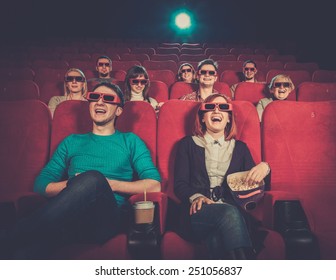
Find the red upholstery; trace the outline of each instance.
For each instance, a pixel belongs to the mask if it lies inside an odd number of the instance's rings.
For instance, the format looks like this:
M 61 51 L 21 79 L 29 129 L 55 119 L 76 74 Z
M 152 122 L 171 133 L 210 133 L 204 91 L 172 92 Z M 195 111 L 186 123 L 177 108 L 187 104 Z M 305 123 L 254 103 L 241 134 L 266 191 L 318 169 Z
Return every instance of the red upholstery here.
M 284 63 L 280 61 L 269 61 L 271 62 L 258 61 L 257 63 L 257 67 L 258 71 L 263 71 L 261 72 L 267 73 L 269 70 L 274 69 L 284 69 Z
M 157 47 L 156 49 L 156 53 L 159 54 L 170 54 L 168 55 L 172 54 L 179 55 L 180 53 L 180 49 L 177 47 Z
M 24 212 L 24 206 L 20 203 L 22 197 L 27 196 L 38 197 L 33 192 L 33 185 L 36 177 L 47 162 L 49 154 L 49 137 L 51 129 L 51 115 L 46 105 L 37 100 L 22 100 L 13 102 L 0 102 L 0 126 L 1 134 L 0 157 L 0 208 L 2 208 L 1 215 L 15 218 L 19 212 Z M 2 207 L 4 202 L 8 203 L 6 209 L 12 211 L 8 214 Z
M 238 61 L 241 61 L 252 60 L 257 62 L 257 66 L 259 61 L 266 61 L 267 59 L 266 55 L 262 54 L 240 54 L 237 58 Z
M 230 54 L 234 54 L 238 55 L 243 54 L 253 54 L 254 52 L 255 51 L 250 48 L 236 47 L 234 47 L 230 49 L 229 52 Z
M 210 47 L 205 49 L 205 55 L 209 57 L 211 55 L 220 55 L 229 54 L 229 49 L 227 48 L 216 48 Z
M 180 50 L 180 54 L 183 55 L 181 54 L 196 55 L 204 55 L 204 51 L 203 48 L 198 48 L 192 47 L 194 48 L 186 47 L 182 47 Z
M 150 59 L 148 54 L 142 53 L 134 54 L 136 53 L 126 53 L 124 54 L 120 54 L 120 60 L 127 61 L 127 60 L 132 61 L 140 61 L 143 66 L 143 61 L 148 61 Z
M 159 113 L 158 122 L 158 167 L 163 180 L 162 185 L 162 189 L 168 196 L 173 201 L 178 204 L 179 202 L 175 195 L 173 190 L 174 170 L 174 164 L 177 142 L 186 135 L 191 135 L 195 116 L 199 103 L 191 101 L 169 100 L 162 107 Z M 256 162 L 260 162 L 261 157 L 260 126 L 258 116 L 255 108 L 251 103 L 243 101 L 234 101 L 233 103 L 238 130 L 237 138 L 247 143 Z M 168 230 L 163 237 L 162 244 L 162 255 L 163 259 L 188 259 L 205 258 L 205 248 L 201 245 L 195 245 L 184 240 L 174 232 Z M 262 251 L 258 257 L 271 259 L 284 258 L 284 244 L 282 238 L 276 233 L 271 231 L 264 244 L 270 248 Z M 174 216 L 173 221 L 179 220 Z
M 147 70 L 149 77 L 150 80 L 152 81 L 156 80 L 164 82 L 169 87 L 175 82 L 176 78 L 175 73 L 170 70 Z
M 273 54 L 269 54 L 267 60 L 268 61 L 280 61 L 284 63 L 291 62 L 296 62 L 296 56 L 292 55 L 287 55 Z
M 56 96 L 60 96 L 64 95 L 64 82 L 62 81 L 46 81 L 39 84 L 38 84 L 40 92 L 40 96 L 39 99 L 43 102 L 47 104 L 51 98 L 51 97 Z
M 307 215 L 312 229 L 317 236 L 321 252 L 321 259 L 336 259 L 336 225 L 333 216 L 336 210 L 335 206 L 336 194 L 335 184 L 336 176 L 336 145 L 336 119 L 335 115 L 336 109 L 336 101 L 328 102 L 273 102 L 265 108 L 263 118 L 262 136 L 264 160 L 270 164 L 272 171 L 272 180 L 271 189 L 275 191 L 282 191 L 297 195 L 300 199 Z
M 336 71 L 332 70 L 317 70 L 313 72 L 312 79 L 313 82 L 319 82 L 323 83 L 328 82 L 326 83 L 330 82 L 332 83 L 336 82 Z
M 176 62 L 177 63 L 179 62 L 179 58 L 177 54 L 156 54 L 158 53 L 151 55 L 150 59 L 153 61 L 163 61 L 172 60 Z
M 57 82 L 63 82 L 64 80 L 64 71 L 61 69 L 50 68 L 44 67 L 40 67 L 42 68 L 37 69 L 35 73 L 35 77 L 34 80 L 40 87 L 44 82 L 48 81 Z
M 290 62 L 286 62 L 284 66 L 284 70 L 306 70 L 310 72 L 311 74 L 315 71 L 319 69 L 319 67 L 317 63 L 310 62 L 306 63 Z
M 172 60 L 162 61 L 155 61 L 147 60 L 149 61 L 144 61 L 143 66 L 148 70 L 170 70 L 174 73 L 177 73 L 178 69 L 177 64 L 176 62 Z
M 153 48 L 143 48 L 137 47 L 139 48 L 133 48 L 131 51 L 131 53 L 137 54 L 140 53 L 140 54 L 142 53 L 146 54 L 150 57 L 151 55 L 155 54 L 155 49 Z
M 112 64 L 112 69 L 115 70 L 123 70 L 127 72 L 128 70 L 129 69 L 135 65 L 141 65 L 140 61 L 135 60 L 133 61 L 113 61 Z
M 187 61 L 194 61 L 199 62 L 207 58 L 207 56 L 203 54 L 181 54 L 179 57 L 180 60 Z
M 221 55 L 217 54 L 213 54 L 209 56 L 209 58 L 214 60 L 217 61 L 237 61 L 237 55 L 233 54 L 227 54 Z M 240 65 L 241 67 L 241 62 Z
M 241 71 L 229 70 L 225 70 L 221 73 L 220 77 L 220 81 L 223 82 L 227 83 L 229 86 L 233 86 L 232 85 L 243 81 L 244 79 L 244 75 Z M 266 79 L 264 74 L 262 71 L 258 71 L 256 75 L 256 79 L 260 82 L 264 82 Z
M 39 99 L 39 88 L 37 84 L 31 80 L 9 80 L 4 86 L 4 90 L 0 92 L 0 100 L 5 100 L 9 101 L 12 100 Z
M 269 93 L 267 84 L 259 83 L 255 83 L 243 82 L 238 84 L 235 90 L 234 99 L 237 100 L 243 100 L 248 101 L 256 105 L 260 99 L 264 98 L 269 96 Z
M 279 74 L 281 74 L 288 75 L 291 79 L 296 87 L 297 87 L 302 83 L 308 81 L 312 81 L 311 75 L 308 71 L 304 70 L 287 70 L 273 69 L 269 71 L 268 72 L 266 76 L 266 82 L 269 83 L 270 83 L 273 77 Z M 291 99 L 294 100 L 296 99 Z
M 192 92 L 197 90 L 199 84 L 193 83 L 194 84 L 182 82 L 176 82 L 171 86 L 170 93 L 170 99 L 178 99 L 184 95 Z M 214 87 L 218 92 L 222 93 L 231 98 L 231 93 L 230 88 L 228 84 L 223 82 L 215 82 Z
M 149 94 L 149 96 L 155 99 L 159 102 L 166 102 L 169 98 L 169 92 L 167 84 L 161 81 L 151 81 L 148 94 Z
M 321 101 L 336 100 L 336 82 L 334 83 L 325 83 L 307 82 L 303 82 L 297 89 L 297 101 Z
M 0 72 L 0 79 L 3 80 L 13 80 L 11 79 L 18 80 L 34 80 L 35 74 L 35 73 L 31 68 L 27 67 L 2 67 L 1 65 Z

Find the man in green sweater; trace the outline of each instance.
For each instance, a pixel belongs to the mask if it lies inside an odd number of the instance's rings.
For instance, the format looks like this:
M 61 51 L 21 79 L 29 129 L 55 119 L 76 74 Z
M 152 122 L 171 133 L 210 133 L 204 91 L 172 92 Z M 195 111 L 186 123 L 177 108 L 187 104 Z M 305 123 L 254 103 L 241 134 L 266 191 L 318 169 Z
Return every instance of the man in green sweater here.
M 35 191 L 49 198 L 48 203 L 33 215 L 24 220 L 19 221 L 13 229 L 8 232 L 5 239 L 7 244 L 12 244 L 10 258 L 31 259 L 47 257 L 52 249 L 67 242 L 76 241 L 90 242 L 102 244 L 119 232 L 126 217 L 125 213 L 129 210 L 127 199 L 131 194 L 143 193 L 144 189 L 148 192 L 160 192 L 160 175 L 152 161 L 150 153 L 143 141 L 133 133 L 122 133 L 115 129 L 115 119 L 122 114 L 124 102 L 123 94 L 118 86 L 108 83 L 103 83 L 96 86 L 87 96 L 90 113 L 93 123 L 93 129 L 91 133 L 85 134 L 73 134 L 65 138 L 60 144 L 49 162 L 36 179 L 34 187 Z M 138 175 L 138 181 L 132 181 L 134 172 Z

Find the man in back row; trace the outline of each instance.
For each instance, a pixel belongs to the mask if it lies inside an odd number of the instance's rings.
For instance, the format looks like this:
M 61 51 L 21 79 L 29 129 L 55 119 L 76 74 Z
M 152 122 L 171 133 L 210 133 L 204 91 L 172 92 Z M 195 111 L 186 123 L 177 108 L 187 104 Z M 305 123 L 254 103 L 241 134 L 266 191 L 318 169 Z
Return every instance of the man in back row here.
M 115 120 L 122 114 L 124 102 L 123 94 L 118 86 L 106 82 L 95 86 L 94 91 L 87 94 L 90 113 L 93 123 L 93 129 L 91 133 L 83 134 L 73 134 L 65 138 L 59 145 L 49 162 L 36 179 L 34 187 L 34 191 L 48 198 L 48 203 L 32 215 L 20 221 L 12 228 L 0 234 L 0 259 L 47 259 L 55 248 L 71 242 L 78 242 L 102 244 L 119 233 L 130 209 L 128 198 L 131 194 L 143 193 L 144 189 L 148 192 L 160 192 L 160 175 L 153 163 L 150 153 L 144 142 L 133 133 L 122 133 L 115 129 Z M 139 180 L 131 181 L 135 171 L 138 176 Z
M 96 61 L 96 70 L 98 74 L 98 78 L 94 78 L 88 79 L 88 89 L 91 90 L 98 84 L 105 82 L 108 83 L 114 83 L 115 79 L 111 77 L 112 67 L 112 61 L 108 56 L 102 55 L 103 56 L 98 57 Z
M 197 79 L 199 83 L 199 88 L 195 91 L 193 92 L 180 97 L 180 100 L 201 101 L 203 102 L 207 97 L 213 94 L 218 92 L 215 88 L 214 90 L 214 85 L 217 80 L 218 76 L 217 77 L 218 71 L 218 63 L 211 59 L 205 59 L 198 64 L 197 71 Z
M 243 78 L 242 82 L 258 83 L 257 82 L 256 76 L 257 72 L 258 72 L 256 63 L 252 60 L 246 60 L 243 64 L 242 72 L 243 76 Z M 237 84 L 234 84 L 230 87 L 231 93 L 232 98 L 234 99 L 235 95 L 235 91 L 237 86 L 239 83 L 235 83 Z

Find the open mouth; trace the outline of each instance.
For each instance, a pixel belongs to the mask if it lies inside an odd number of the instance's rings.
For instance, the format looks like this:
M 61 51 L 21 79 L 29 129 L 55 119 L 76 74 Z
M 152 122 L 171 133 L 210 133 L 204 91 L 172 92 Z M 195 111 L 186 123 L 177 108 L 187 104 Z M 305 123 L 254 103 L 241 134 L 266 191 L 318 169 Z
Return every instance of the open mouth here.
M 222 121 L 222 117 L 218 116 L 212 116 L 211 119 L 212 122 L 221 122 Z
M 96 110 L 95 108 L 95 112 L 97 115 L 101 115 L 106 113 L 106 110 L 105 110 L 101 108 L 97 108 Z

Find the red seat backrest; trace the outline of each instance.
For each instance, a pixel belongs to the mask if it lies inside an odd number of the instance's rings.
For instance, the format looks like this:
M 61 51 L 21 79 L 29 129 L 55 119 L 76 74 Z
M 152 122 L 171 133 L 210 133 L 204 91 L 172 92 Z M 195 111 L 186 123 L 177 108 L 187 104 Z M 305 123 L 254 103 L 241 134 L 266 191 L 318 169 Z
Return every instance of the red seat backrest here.
M 51 124 L 51 115 L 47 106 L 39 100 L 19 100 L 21 101 L 0 102 L 0 126 L 1 134 L 0 157 L 0 197 L 3 198 L 3 194 L 23 192 L 32 192 L 34 182 L 36 177 L 47 162 L 49 155 L 49 151 Z
M 336 259 L 336 224 L 331 221 L 331 214 L 336 212 L 336 190 L 335 186 L 336 176 L 336 101 L 324 102 L 288 102 L 273 102 L 267 106 L 263 114 L 262 130 L 263 154 L 264 160 L 268 162 L 272 170 L 272 177 L 271 190 L 278 191 L 285 191 L 299 196 L 309 220 L 312 230 L 317 234 L 321 251 L 321 259 Z
M 255 83 L 243 82 L 238 84 L 235 90 L 234 99 L 237 100 L 243 100 L 248 101 L 256 105 L 260 99 L 267 97 L 269 97 L 269 93 L 267 84 L 261 83 Z
M 3 92 L 0 92 L 0 100 L 16 100 L 35 99 L 39 99 L 40 95 L 39 88 L 37 84 L 31 80 L 10 80 L 5 83 Z
M 315 70 L 312 75 L 312 81 L 315 82 L 329 82 L 333 83 L 336 82 L 336 71 L 332 70 L 323 70 L 319 69 L 321 70 Z
M 152 81 L 156 80 L 164 82 L 169 87 L 175 82 L 176 78 L 175 73 L 170 70 L 148 70 L 149 79 Z
M 174 194 L 173 188 L 174 172 L 174 165 L 176 150 L 176 146 L 178 141 L 187 135 L 191 135 L 199 103 L 191 101 L 170 100 L 161 107 L 158 118 L 158 142 L 157 146 L 158 160 L 158 166 L 162 179 L 162 191 L 166 193 L 169 197 L 176 201 L 178 201 Z M 233 101 L 234 114 L 237 125 L 237 138 L 245 142 L 248 146 L 255 161 L 260 163 L 261 157 L 260 124 L 257 112 L 255 108 L 250 102 L 240 101 Z
M 146 69 L 147 70 L 170 70 L 174 73 L 177 73 L 178 69 L 177 64 L 176 62 L 172 60 L 162 61 L 155 61 L 147 60 L 149 61 L 144 61 L 143 65 Z
M 305 82 L 301 84 L 300 84 L 298 88 L 297 89 L 297 101 L 323 101 L 336 100 L 336 82 L 334 83 L 323 83 L 309 82 Z

